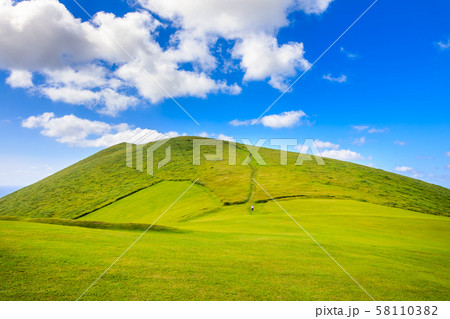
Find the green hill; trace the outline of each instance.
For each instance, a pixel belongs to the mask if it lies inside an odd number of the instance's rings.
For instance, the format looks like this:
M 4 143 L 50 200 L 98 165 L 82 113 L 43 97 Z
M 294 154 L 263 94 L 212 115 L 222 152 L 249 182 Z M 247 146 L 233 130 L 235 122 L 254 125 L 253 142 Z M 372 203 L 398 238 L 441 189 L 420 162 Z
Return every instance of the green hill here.
M 225 144 L 225 161 L 204 161 L 198 166 L 192 166 L 192 136 L 168 140 L 172 150 L 172 160 L 152 176 L 125 165 L 125 145 L 121 144 L 104 150 L 41 181 L 0 199 L 0 300 L 75 300 L 107 269 L 107 273 L 84 294 L 81 300 L 367 300 L 371 299 L 290 217 L 294 218 L 375 300 L 447 300 L 450 293 L 450 275 L 447 270 L 450 259 L 449 235 L 450 231 L 450 190 L 406 177 L 359 165 L 325 158 L 325 167 L 307 161 L 301 166 L 295 166 L 296 153 L 289 153 L 289 166 L 278 165 L 279 151 L 261 148 L 261 153 L 267 164 L 259 166 L 253 159 L 250 165 L 228 166 L 229 145 Z M 237 164 L 242 163 L 249 153 L 244 145 L 237 145 Z M 252 177 L 277 200 L 276 204 L 252 181 Z M 156 162 L 164 157 L 164 147 L 156 152 Z M 156 222 L 145 237 L 142 232 Z M 108 269 L 125 250 L 125 255 Z M 128 250 L 138 237 L 138 242 Z
M 214 205 L 218 206 L 249 202 L 263 202 L 270 199 L 259 187 L 254 187 L 251 177 L 256 177 L 257 181 L 275 198 L 319 198 L 350 199 L 425 213 L 448 216 L 450 212 L 450 190 L 445 188 L 392 173 L 347 162 L 330 159 L 325 159 L 326 165 L 320 166 L 314 161 L 306 161 L 300 166 L 294 166 L 298 153 L 288 153 L 288 166 L 279 165 L 279 151 L 265 148 L 259 150 L 267 165 L 259 166 L 253 159 L 250 165 L 240 165 L 249 153 L 244 145 L 237 144 L 237 165 L 233 166 L 228 165 L 228 142 L 224 147 L 224 161 L 207 161 L 203 159 L 200 166 L 192 166 L 192 137 L 180 137 L 169 140 L 166 145 L 170 145 L 172 150 L 172 161 L 151 176 L 136 170 L 125 165 L 125 144 L 120 144 L 101 151 L 55 174 L 0 199 L 0 215 L 40 218 L 56 217 L 61 218 L 78 218 L 162 181 L 193 181 L 199 177 L 198 183 L 210 190 L 215 198 Z M 155 161 L 164 157 L 164 147 L 155 152 Z M 202 152 L 213 152 L 212 147 L 203 147 Z

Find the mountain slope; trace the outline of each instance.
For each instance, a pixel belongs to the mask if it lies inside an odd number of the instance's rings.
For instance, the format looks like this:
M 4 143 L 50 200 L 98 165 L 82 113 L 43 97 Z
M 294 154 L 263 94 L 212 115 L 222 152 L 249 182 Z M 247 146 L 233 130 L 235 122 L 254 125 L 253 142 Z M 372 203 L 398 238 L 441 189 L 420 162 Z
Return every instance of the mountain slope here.
M 320 166 L 314 161 L 306 161 L 300 166 L 294 165 L 298 153 L 288 153 L 288 166 L 279 165 L 279 151 L 271 149 L 261 149 L 260 153 L 268 165 L 259 166 L 253 158 L 251 165 L 240 165 L 249 153 L 244 145 L 237 144 L 237 165 L 228 165 L 228 142 L 224 146 L 224 161 L 207 161 L 202 159 L 200 166 L 192 165 L 192 137 L 180 137 L 169 140 L 165 146 L 155 151 L 155 163 L 163 158 L 166 145 L 172 147 L 172 160 L 152 176 L 142 172 L 125 166 L 125 144 L 120 144 L 101 151 L 55 174 L 0 199 L 0 215 L 35 217 L 49 217 L 78 218 L 144 189 L 151 191 L 154 185 L 162 181 L 193 181 L 199 179 L 198 183 L 208 188 L 222 205 L 244 203 L 250 199 L 260 203 L 271 199 L 268 195 L 252 183 L 252 176 L 275 198 L 295 197 L 351 199 L 438 215 L 450 215 L 450 190 L 445 188 L 403 176 L 355 164 L 331 159 L 325 159 L 326 165 Z M 214 148 L 202 146 L 202 153 L 214 153 Z

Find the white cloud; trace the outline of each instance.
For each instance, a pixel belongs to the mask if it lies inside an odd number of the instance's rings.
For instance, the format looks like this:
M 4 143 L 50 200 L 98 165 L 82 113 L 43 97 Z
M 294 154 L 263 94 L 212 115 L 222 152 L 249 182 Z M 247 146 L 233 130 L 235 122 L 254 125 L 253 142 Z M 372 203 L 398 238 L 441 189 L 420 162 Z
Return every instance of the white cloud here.
M 270 77 L 269 84 L 278 89 L 283 91 L 287 89 L 288 85 L 286 79 L 296 74 L 298 70 L 304 70 L 309 67 L 308 61 L 303 58 L 304 51 L 302 43 L 295 43 L 293 42 L 279 46 L 276 38 L 268 35 L 253 35 L 245 38 L 237 44 L 233 50 L 233 57 L 241 59 L 241 68 L 245 71 L 244 80 L 263 80 Z
M 215 60 L 209 51 L 208 41 L 202 39 L 192 44 L 191 38 L 185 40 L 180 36 L 182 43 L 171 44 L 167 49 L 163 49 L 156 40 L 158 29 L 164 26 L 148 12 L 144 10 L 128 13 L 122 17 L 117 17 L 113 14 L 100 12 L 93 17 L 93 22 L 83 22 L 74 18 L 64 5 L 55 0 L 47 0 L 14 2 L 7 0 L 0 0 L 0 9 L 2 16 L 0 23 L 0 69 L 20 70 L 40 73 L 44 78 L 44 83 L 35 89 L 51 100 L 74 104 L 83 104 L 104 114 L 113 115 L 137 104 L 139 98 L 147 99 L 154 104 L 170 97 L 155 82 L 157 82 L 174 97 L 189 96 L 204 97 L 208 94 L 214 93 L 239 94 L 241 89 L 237 84 L 229 85 L 223 81 L 212 79 L 203 69 L 209 71 L 215 67 Z M 30 82 L 13 80 L 18 77 L 11 76 L 7 82 L 14 87 L 29 87 Z M 181 65 L 186 62 L 200 65 L 191 71 L 182 70 Z M 130 96 L 126 93 L 129 89 L 137 88 L 139 97 Z M 125 54 L 115 41 L 132 56 Z M 101 30 L 107 30 L 107 35 Z
M 225 135 L 223 134 L 219 134 L 217 137 L 217 139 L 227 141 L 235 141 L 234 137 Z
M 450 48 L 450 38 L 445 41 L 441 41 L 437 42 L 438 47 L 442 50 L 446 50 Z
M 278 114 L 269 115 L 265 116 L 258 120 L 254 119 L 248 120 L 240 120 L 236 119 L 229 122 L 230 125 L 237 126 L 248 126 L 254 124 L 261 124 L 264 126 L 274 128 L 284 128 L 291 127 L 300 123 L 301 118 L 305 117 L 306 115 L 302 110 L 298 110 L 296 111 L 289 111 Z
M 323 75 L 323 79 L 325 79 L 331 82 L 334 82 L 343 83 L 347 81 L 347 76 L 345 75 L 341 75 L 338 77 L 334 77 L 330 75 L 332 74 L 326 74 L 328 75 Z
M 241 60 L 240 66 L 245 71 L 244 80 L 262 80 L 269 78 L 269 84 L 280 90 L 284 90 L 287 86 L 286 82 L 288 78 L 296 75 L 297 71 L 305 69 L 309 64 L 303 57 L 303 43 L 291 42 L 280 45 L 275 37 L 279 29 L 289 24 L 287 17 L 289 13 L 300 10 L 308 14 L 319 14 L 325 11 L 333 0 L 244 0 L 201 0 L 191 1 L 169 0 L 138 0 L 144 7 L 164 18 L 171 21 L 181 29 L 180 34 L 184 39 L 191 38 L 207 39 L 206 42 L 213 43 L 219 37 L 236 42 L 231 52 L 233 57 Z
M 234 137 L 225 135 L 226 134 L 217 134 L 213 133 L 201 132 L 202 133 L 198 133 L 197 136 L 208 138 L 215 138 L 219 140 L 228 141 L 235 141 Z
M 397 166 L 396 168 L 395 166 L 395 171 L 400 172 L 408 172 L 413 170 L 413 168 L 404 166 Z
M 356 152 L 349 150 L 339 149 L 341 150 L 325 150 L 321 152 L 322 156 L 346 161 L 357 160 L 363 160 L 364 158 L 362 155 Z
M 396 145 L 398 145 L 402 146 L 406 145 L 406 142 L 398 140 L 395 140 L 394 143 Z
M 337 150 L 340 146 L 337 144 L 333 144 L 335 143 L 321 141 L 317 139 L 313 141 L 315 147 L 320 150 L 325 150 L 325 153 L 327 150 L 325 149 L 332 150 Z M 301 144 L 303 145 L 297 145 L 293 147 L 298 151 L 298 152 L 307 154 L 310 147 L 307 145 Z
M 280 28 L 289 25 L 288 15 L 295 11 L 302 11 L 308 14 L 319 14 L 325 11 L 333 0 L 227 0 L 200 0 L 192 1 L 170 0 L 142 0 L 138 1 L 147 11 L 141 8 L 119 17 L 111 13 L 97 12 L 90 21 L 83 22 L 72 15 L 63 4 L 55 0 L 16 1 L 0 0 L 0 9 L 2 16 L 0 23 L 0 69 L 17 70 L 30 73 L 13 73 L 6 82 L 13 87 L 32 87 L 31 77 L 34 72 L 42 75 L 44 83 L 33 89 L 52 100 L 85 105 L 105 114 L 114 115 L 135 105 L 142 99 L 157 103 L 170 97 L 203 97 L 215 93 L 240 94 L 241 88 L 235 83 L 229 84 L 210 75 L 218 68 L 218 60 L 213 51 L 219 38 L 225 39 L 231 46 L 231 56 L 222 61 L 224 65 L 239 64 L 244 72 L 244 81 L 257 81 L 269 79 L 269 84 L 280 90 L 287 88 L 287 80 L 310 65 L 304 57 L 304 48 L 301 42 L 279 43 L 276 36 Z M 157 40 L 158 32 L 169 25 L 174 28 L 168 45 L 161 46 Z M 138 96 L 128 96 L 136 88 Z M 117 43 L 132 56 L 126 54 Z M 184 68 L 187 63 L 193 67 Z
M 348 149 L 340 149 L 340 145 L 335 143 L 327 142 L 316 139 L 313 144 L 320 150 L 322 156 L 325 157 L 332 158 L 345 161 L 356 161 L 366 159 L 362 155 L 356 152 L 352 151 Z M 307 153 L 309 147 L 305 145 L 298 145 L 294 148 L 301 153 Z M 368 160 L 371 160 L 373 157 L 369 156 Z
M 209 138 L 210 136 L 211 135 L 206 132 L 202 132 L 197 134 L 199 137 Z
M 233 126 L 248 126 L 252 124 L 255 120 L 245 120 L 243 121 L 236 119 L 229 122 L 229 124 Z
M 381 129 L 371 128 L 366 132 L 371 133 L 384 133 L 389 131 L 389 129 L 387 128 Z
M 366 143 L 366 139 L 363 135 L 362 137 L 354 139 L 353 143 L 352 141 L 353 144 L 361 146 L 365 144 Z
M 14 88 L 28 88 L 33 87 L 32 77 L 32 73 L 27 71 L 21 70 L 11 70 L 11 72 L 9 76 L 6 80 L 7 84 Z
M 363 132 L 361 131 L 366 131 L 369 133 L 384 133 L 389 131 L 389 129 L 387 128 L 379 129 L 372 127 L 371 127 L 367 125 L 353 125 L 352 127 L 358 131 Z
M 368 129 L 370 127 L 365 125 L 361 125 L 357 126 L 359 125 L 355 125 L 351 127 L 353 127 L 353 128 L 359 131 L 363 131 Z
M 53 87 L 42 88 L 42 94 L 50 98 L 51 100 L 73 104 L 82 105 L 94 106 L 99 104 L 103 106 L 98 108 L 98 112 L 106 115 L 115 116 L 121 111 L 125 110 L 132 106 L 136 105 L 138 101 L 135 97 L 121 94 L 109 88 L 98 91 L 93 91 L 85 89 L 81 89 L 68 87 L 57 88 Z
M 342 53 L 348 57 L 346 58 L 353 59 L 354 59 L 358 57 L 358 55 L 354 53 L 352 53 L 346 50 L 342 47 L 340 47 L 340 49 L 341 53 Z
M 339 147 L 339 145 L 334 143 L 321 141 L 317 139 L 314 141 L 314 145 L 319 149 L 338 149 Z
M 26 119 L 22 123 L 22 127 L 33 129 L 42 129 L 41 134 L 45 136 L 56 138 L 58 142 L 73 146 L 84 147 L 108 147 L 119 143 L 128 141 L 132 142 L 139 141 L 139 143 L 146 143 L 165 138 L 179 136 L 178 132 L 169 132 L 165 134 L 153 130 L 140 128 L 132 129 L 129 125 L 125 123 L 114 125 L 99 121 L 93 121 L 77 117 L 73 114 L 60 117 L 55 117 L 54 113 L 48 112 L 38 116 L 32 116 Z
M 445 153 L 446 155 L 446 156 L 450 157 L 450 151 L 449 151 Z
M 241 37 L 246 33 L 256 34 L 263 32 L 272 32 L 289 24 L 286 16 L 291 12 L 300 10 L 310 14 L 319 14 L 325 11 L 332 0 L 248 0 L 244 1 L 238 0 L 198 0 L 194 1 L 176 0 L 138 0 L 144 7 L 164 18 L 175 22 L 187 30 L 195 30 L 201 34 L 217 34 L 226 38 Z
M 280 114 L 277 114 L 265 116 L 260 119 L 261 122 L 264 126 L 274 128 L 280 128 L 291 127 L 299 123 L 301 118 L 307 115 L 303 111 L 299 110 L 297 111 L 294 111 L 284 112 Z

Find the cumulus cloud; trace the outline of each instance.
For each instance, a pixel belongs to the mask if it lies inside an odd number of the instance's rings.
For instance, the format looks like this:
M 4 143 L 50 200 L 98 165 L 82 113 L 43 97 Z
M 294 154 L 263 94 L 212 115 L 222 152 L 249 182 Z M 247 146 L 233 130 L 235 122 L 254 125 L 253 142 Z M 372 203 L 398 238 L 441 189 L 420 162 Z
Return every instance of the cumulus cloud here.
M 309 66 L 309 62 L 303 58 L 304 51 L 302 43 L 297 43 L 293 42 L 279 46 L 276 38 L 268 35 L 255 35 L 251 36 L 247 36 L 235 46 L 233 53 L 233 57 L 241 59 L 241 68 L 245 71 L 244 80 L 263 80 L 270 77 L 269 84 L 280 90 L 286 90 L 288 86 L 286 79 L 296 74 L 298 70 L 306 70 Z
M 217 137 L 217 139 L 227 141 L 235 141 L 234 137 L 225 135 L 226 134 L 219 134 Z
M 334 77 L 330 75 L 332 74 L 326 74 L 328 75 L 323 75 L 323 79 L 325 79 L 331 82 L 334 82 L 343 83 L 347 81 L 347 76 L 345 75 L 341 75 L 338 77 Z
M 55 0 L 42 0 L 24 1 L 0 0 L 0 9 L 2 16 L 0 23 L 0 69 L 13 70 L 6 83 L 14 87 L 29 88 L 33 86 L 31 79 L 34 73 L 42 75 L 43 83 L 35 84 L 33 90 L 55 101 L 85 105 L 105 114 L 114 115 L 135 105 L 141 100 L 157 103 L 171 97 L 203 97 L 215 93 L 238 94 L 242 91 L 239 85 L 215 78 L 220 76 L 218 59 L 214 51 L 219 39 L 224 39 L 230 46 L 229 57 L 220 62 L 224 65 L 237 64 L 244 72 L 244 81 L 256 81 L 267 80 L 270 85 L 280 90 L 285 90 L 288 80 L 310 65 L 304 57 L 304 48 L 301 42 L 279 43 L 276 36 L 280 28 L 289 25 L 288 15 L 295 11 L 302 11 L 308 14 L 320 14 L 327 9 L 332 0 L 228 0 L 198 0 L 194 1 L 174 0 L 138 0 L 139 8 L 120 17 L 111 13 L 97 12 L 90 21 L 83 22 L 72 15 L 63 4 Z M 164 28 L 170 31 L 170 41 L 162 46 L 157 40 L 158 32 Z
M 307 115 L 303 111 L 299 110 L 297 111 L 294 111 L 284 112 L 280 114 L 277 114 L 265 116 L 260 119 L 261 122 L 264 126 L 274 128 L 280 128 L 291 127 L 299 123 L 301 118 Z
M 449 151 L 445 153 L 446 155 L 446 156 L 450 157 L 450 151 Z
M 248 0 L 244 2 L 237 0 L 199 0 L 195 1 L 171 0 L 139 0 L 140 5 L 168 20 L 180 28 L 179 37 L 186 39 L 204 39 L 212 45 L 219 37 L 235 42 L 232 52 L 233 57 L 240 60 L 240 66 L 245 71 L 244 80 L 248 81 L 269 79 L 269 84 L 280 90 L 285 90 L 287 78 L 295 75 L 300 70 L 304 70 L 309 64 L 303 56 L 304 52 L 303 44 L 298 42 L 291 42 L 280 45 L 275 37 L 279 29 L 289 24 L 287 17 L 289 13 L 300 10 L 308 14 L 319 14 L 325 11 L 333 0 Z
M 6 79 L 6 83 L 10 85 L 11 87 L 16 88 L 28 88 L 33 87 L 32 77 L 32 73 L 27 71 L 21 70 L 12 70 L 10 73 L 9 77 Z
M 164 18 L 175 22 L 187 30 L 196 30 L 202 33 L 218 34 L 227 38 L 238 37 L 242 37 L 244 33 L 250 33 L 254 34 L 262 32 L 272 32 L 284 26 L 288 25 L 287 15 L 291 12 L 300 10 L 310 14 L 319 14 L 325 11 L 333 0 L 248 0 L 244 1 L 238 0 L 230 0 L 226 1 L 218 0 L 198 0 L 194 1 L 176 0 L 138 0 L 144 7 Z
M 269 115 L 265 116 L 258 120 L 257 119 L 245 120 L 240 120 L 236 119 L 229 122 L 230 125 L 237 126 L 247 126 L 255 124 L 261 124 L 264 126 L 274 128 L 285 128 L 292 127 L 301 123 L 301 119 L 307 115 L 301 110 L 296 111 L 289 111 L 278 114 Z
M 404 166 L 396 166 L 394 170 L 398 172 L 406 172 L 413 171 L 413 168 Z
M 347 150 L 343 149 L 338 149 L 340 150 L 325 150 L 321 152 L 323 157 L 327 157 L 346 161 L 359 160 L 363 160 L 364 158 L 362 155 L 356 152 L 352 151 L 348 149 Z
M 340 149 L 340 145 L 326 141 L 322 141 L 317 139 L 314 141 L 314 145 L 321 151 L 321 156 L 340 160 L 347 161 L 351 161 L 364 160 L 365 158 L 360 154 L 356 152 L 352 151 L 348 149 Z M 301 153 L 307 153 L 309 147 L 305 145 L 298 145 L 294 148 Z M 369 157 L 368 159 L 370 160 L 373 158 Z
M 40 129 L 42 135 L 54 138 L 59 142 L 72 146 L 85 147 L 107 147 L 130 140 L 132 142 L 139 141 L 139 143 L 146 143 L 160 139 L 179 136 L 178 132 L 169 132 L 164 134 L 150 129 L 132 128 L 125 123 L 114 125 L 99 121 L 93 121 L 77 117 L 73 114 L 60 117 L 56 117 L 54 113 L 49 112 L 36 116 L 32 116 L 26 119 L 22 123 L 23 127 L 31 129 Z
M 209 53 L 208 43 L 203 40 L 194 43 L 189 39 L 164 49 L 156 40 L 159 28 L 163 28 L 163 24 L 153 17 L 148 11 L 142 10 L 128 13 L 120 18 L 111 13 L 99 12 L 93 16 L 92 21 L 82 22 L 71 14 L 64 5 L 55 0 L 42 0 L 15 2 L 8 0 L 0 0 L 0 9 L 2 13 L 0 24 L 0 68 L 14 70 L 6 82 L 13 87 L 31 87 L 30 73 L 36 72 L 43 76 L 45 82 L 34 89 L 54 101 L 86 105 L 104 114 L 113 115 L 137 104 L 140 98 L 156 103 L 170 97 L 164 90 L 174 97 L 189 96 L 203 97 L 211 93 L 239 94 L 241 88 L 236 84 L 228 85 L 225 81 L 215 80 L 205 71 L 214 69 L 215 58 Z M 192 70 L 183 70 L 181 66 L 187 62 L 201 66 Z M 138 96 L 131 96 L 127 93 L 132 89 L 137 89 Z M 203 48 L 196 45 L 203 41 Z
M 395 140 L 394 143 L 396 145 L 402 146 L 406 145 L 406 142 L 398 140 Z
M 321 141 L 317 139 L 313 141 L 315 145 L 318 149 L 338 149 L 340 146 L 337 144 L 333 144 L 335 143 Z

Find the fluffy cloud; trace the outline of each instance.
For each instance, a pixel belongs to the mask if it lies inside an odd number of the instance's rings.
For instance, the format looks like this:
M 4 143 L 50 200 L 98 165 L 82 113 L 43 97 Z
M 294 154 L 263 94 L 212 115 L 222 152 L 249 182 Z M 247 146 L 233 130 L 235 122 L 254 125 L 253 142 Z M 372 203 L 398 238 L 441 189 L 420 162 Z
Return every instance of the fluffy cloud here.
M 9 76 L 6 80 L 6 83 L 10 85 L 11 87 L 16 88 L 28 88 L 33 87 L 32 77 L 32 73 L 27 71 L 19 70 L 12 70 Z
M 137 128 L 133 129 L 127 124 L 123 123 L 122 124 L 114 125 L 99 121 L 93 121 L 77 117 L 74 115 L 67 115 L 60 117 L 55 117 L 55 114 L 50 112 L 37 116 L 32 116 L 26 119 L 22 123 L 22 127 L 33 129 L 41 129 L 41 134 L 45 136 L 56 138 L 58 142 L 73 146 L 84 147 L 108 147 L 119 143 L 128 141 L 133 142 L 146 143 L 160 139 L 178 136 L 178 132 L 170 132 L 163 134 L 154 130 Z
M 269 84 L 280 90 L 286 90 L 286 79 L 295 75 L 297 71 L 305 69 L 310 65 L 303 56 L 304 52 L 302 43 L 295 42 L 279 45 L 275 36 L 280 28 L 289 25 L 287 17 L 290 12 L 301 10 L 308 14 L 319 14 L 325 11 L 332 0 L 249 0 L 245 1 L 237 0 L 198 0 L 194 1 L 176 0 L 138 0 L 144 7 L 162 17 L 172 22 L 181 29 L 177 36 L 187 39 L 207 39 L 211 45 L 219 37 L 235 42 L 232 52 L 233 57 L 241 60 L 240 65 L 245 72 L 244 81 L 269 79 Z
M 340 146 L 337 144 L 333 144 L 335 143 L 321 141 L 317 139 L 314 141 L 314 145 L 319 149 L 338 149 Z
M 283 91 L 287 89 L 288 85 L 286 79 L 296 74 L 298 70 L 306 70 L 309 66 L 309 62 L 303 58 L 304 51 L 302 43 L 297 43 L 293 42 L 279 46 L 276 38 L 268 35 L 256 35 L 252 36 L 248 36 L 238 43 L 233 50 L 233 57 L 241 59 L 241 68 L 245 71 L 244 80 L 263 80 L 270 77 L 269 84 L 278 89 Z
M 450 156 L 450 151 L 446 152 L 446 154 L 449 158 Z
M 89 21 L 83 22 L 72 15 L 63 4 L 55 0 L 38 0 L 24 1 L 0 0 L 0 9 L 2 16 L 0 23 L 0 69 L 13 70 L 7 82 L 13 87 L 32 87 L 31 77 L 34 72 L 41 74 L 44 82 L 35 84 L 33 90 L 55 101 L 86 105 L 104 114 L 113 115 L 135 105 L 142 99 L 157 103 L 167 98 L 188 96 L 201 97 L 214 93 L 239 94 L 242 89 L 236 84 L 229 84 L 222 80 L 213 78 L 212 73 L 217 77 L 218 59 L 213 53 L 219 39 L 224 39 L 230 45 L 229 56 L 221 61 L 222 65 L 238 64 L 245 73 L 243 81 L 258 81 L 268 79 L 270 85 L 284 91 L 288 79 L 310 65 L 304 56 L 303 44 L 299 42 L 279 43 L 276 37 L 279 29 L 289 24 L 288 15 L 299 10 L 309 14 L 319 14 L 325 11 L 332 0 L 225 0 L 139 0 L 142 7 L 119 18 L 111 13 L 99 12 Z M 159 30 L 169 25 L 174 28 L 168 44 L 160 45 L 157 40 Z
M 404 166 L 397 166 L 396 168 L 395 166 L 395 171 L 400 172 L 408 172 L 413 170 L 413 168 Z
M 280 114 L 267 115 L 258 120 L 255 119 L 251 120 L 233 120 L 228 124 L 235 126 L 247 126 L 255 124 L 261 124 L 264 126 L 274 128 L 282 128 L 291 127 L 295 125 L 300 124 L 300 120 L 307 115 L 303 111 L 299 110 L 297 111 L 292 111 L 284 112 Z
M 164 18 L 173 21 L 187 30 L 196 30 L 202 33 L 217 34 L 226 38 L 244 37 L 244 33 L 250 33 L 254 34 L 262 32 L 272 32 L 284 26 L 288 25 L 287 15 L 291 12 L 300 10 L 310 14 L 319 14 L 325 11 L 333 0 L 248 0 L 244 1 L 238 0 L 230 0 L 226 1 L 218 0 L 198 0 L 194 1 L 178 0 L 138 0 L 144 7 Z
M 396 145 L 402 146 L 406 145 L 406 142 L 398 140 L 395 140 L 394 143 Z
M 269 115 L 262 118 L 260 120 L 263 125 L 267 127 L 276 128 L 292 127 L 300 122 L 300 119 L 306 115 L 303 111 L 299 110 L 298 111 L 294 111 L 284 112 L 280 114 Z
M 364 158 L 362 155 L 356 152 L 349 150 L 339 149 L 341 150 L 325 150 L 321 152 L 322 156 L 346 161 L 359 160 L 363 160 Z
M 117 17 L 113 14 L 101 12 L 97 13 L 90 22 L 82 22 L 71 14 L 64 5 L 55 0 L 40 0 L 17 2 L 6 0 L 0 0 L 0 9 L 2 16 L 0 23 L 0 68 L 20 71 L 13 71 L 7 82 L 14 87 L 30 87 L 30 72 L 39 72 L 45 81 L 35 88 L 37 92 L 55 101 L 86 105 L 104 114 L 113 115 L 137 104 L 139 98 L 129 95 L 130 90 L 137 89 L 139 97 L 156 103 L 170 97 L 191 96 L 205 97 L 207 94 L 220 92 L 234 94 L 240 93 L 240 89 L 236 84 L 228 85 L 223 81 L 213 79 L 201 69 L 210 70 L 214 67 L 214 58 L 210 55 L 205 41 L 204 49 L 200 49 L 187 40 L 180 44 L 171 45 L 164 50 L 156 40 L 158 29 L 164 26 L 148 12 L 144 10 L 128 13 L 122 17 Z M 201 68 L 188 71 L 182 70 L 181 65 L 186 62 L 199 64 Z
M 340 149 L 340 145 L 329 142 L 316 139 L 313 144 L 320 150 L 321 156 L 340 160 L 347 161 L 364 160 L 364 157 L 360 154 L 356 152 L 350 150 Z M 301 153 L 307 153 L 309 147 L 305 145 L 299 145 L 294 148 Z M 371 160 L 371 156 L 367 159 Z
M 347 77 L 346 75 L 342 75 L 338 77 L 334 77 L 330 75 L 332 74 L 328 74 L 323 76 L 323 79 L 325 79 L 331 82 L 334 82 L 343 83 L 347 81 Z

